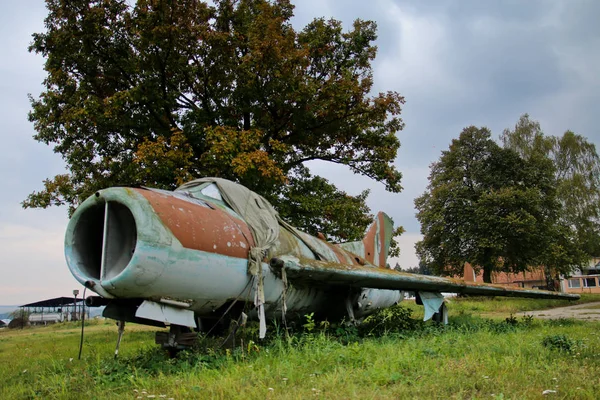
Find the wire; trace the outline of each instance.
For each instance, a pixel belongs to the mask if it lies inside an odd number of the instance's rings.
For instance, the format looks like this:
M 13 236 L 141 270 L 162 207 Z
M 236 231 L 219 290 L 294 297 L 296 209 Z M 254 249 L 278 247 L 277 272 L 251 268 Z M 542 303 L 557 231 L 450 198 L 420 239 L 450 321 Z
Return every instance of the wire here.
M 84 336 L 84 331 L 85 311 L 85 301 L 86 287 L 84 287 L 83 295 L 82 310 L 82 314 L 81 321 L 82 319 L 81 330 L 81 334 L 79 350 L 78 360 L 81 360 L 82 349 Z
M 244 288 L 237 297 L 226 310 L 217 321 L 208 331 L 205 335 L 208 336 L 213 330 L 223 319 L 226 315 L 233 307 L 244 293 L 249 286 L 254 280 L 257 277 L 253 276 L 248 282 Z M 251 290 L 251 285 L 250 288 Z

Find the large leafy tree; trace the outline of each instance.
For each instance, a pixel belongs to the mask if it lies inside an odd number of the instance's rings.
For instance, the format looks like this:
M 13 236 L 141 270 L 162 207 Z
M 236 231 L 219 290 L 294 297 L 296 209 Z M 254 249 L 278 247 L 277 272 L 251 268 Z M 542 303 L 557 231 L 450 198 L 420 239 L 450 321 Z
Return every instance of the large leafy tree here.
M 218 176 L 235 180 L 268 197 L 291 223 L 338 238 L 355 239 L 362 234 L 370 218 L 365 202 L 366 193 L 351 197 L 321 177 L 311 175 L 304 163 L 315 159 L 346 165 L 354 172 L 382 182 L 390 192 L 399 192 L 401 175 L 392 164 L 400 144 L 395 134 L 404 127 L 400 115 L 403 98 L 396 91 L 369 95 L 373 84 L 371 63 L 376 54 L 376 24 L 356 19 L 352 29 L 344 33 L 340 21 L 316 19 L 298 33 L 292 26 L 293 7 L 288 0 L 218 0 L 212 5 L 196 0 L 139 0 L 132 6 L 124 0 L 47 0 L 46 32 L 34 34 L 30 50 L 46 57 L 45 91 L 37 98 L 31 98 L 32 108 L 30 118 L 37 132 L 34 139 L 53 146 L 68 165 L 69 173 L 45 180 L 43 190 L 31 194 L 23 203 L 26 208 L 66 204 L 71 209 L 96 190 L 113 185 L 148 185 L 170 189 L 195 176 Z
M 458 139 L 453 140 L 448 150 L 443 151 L 439 161 L 432 165 L 427 191 L 415 201 L 422 232 L 424 239 L 417 244 L 417 250 L 422 262 L 439 274 L 462 275 L 465 262 L 469 262 L 477 270 L 483 269 L 484 282 L 491 282 L 492 273 L 496 271 L 515 272 L 525 271 L 552 258 L 556 267 L 562 272 L 570 269 L 580 255 L 568 234 L 558 222 L 559 203 L 557 199 L 552 163 L 547 158 L 534 155 L 526 159 L 513 150 L 501 147 L 492 140 L 489 130 L 471 126 L 463 130 Z
M 418 266 L 414 267 L 411 267 L 404 270 L 403 271 L 397 263 L 396 266 L 396 270 L 402 271 L 415 274 L 428 275 L 432 275 L 432 272 L 424 261 L 420 261 Z
M 560 217 L 564 225 L 572 230 L 571 234 L 577 241 L 581 249 L 590 257 L 600 255 L 600 160 L 594 144 L 590 142 L 583 136 L 567 131 L 560 137 L 544 135 L 539 123 L 530 119 L 528 115 L 524 113 L 520 118 L 513 130 L 506 129 L 501 136 L 504 147 L 515 150 L 525 158 L 536 156 L 550 159 L 554 167 L 557 190 L 557 196 L 561 204 Z

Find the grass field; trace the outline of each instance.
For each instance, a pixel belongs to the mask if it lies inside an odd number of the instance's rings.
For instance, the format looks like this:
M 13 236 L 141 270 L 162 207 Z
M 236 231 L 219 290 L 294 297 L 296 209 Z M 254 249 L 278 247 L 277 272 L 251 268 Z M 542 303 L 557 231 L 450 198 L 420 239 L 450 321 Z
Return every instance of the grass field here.
M 131 324 L 127 325 L 118 361 L 112 358 L 117 332 L 113 321 L 95 321 L 87 326 L 82 361 L 77 360 L 80 329 L 76 324 L 67 323 L 48 327 L 0 331 L 0 399 L 36 398 L 97 399 L 108 398 L 224 398 L 273 399 L 344 398 L 455 398 L 520 399 L 525 398 L 596 399 L 600 385 L 600 323 L 567 320 L 539 321 L 528 318 L 504 318 L 504 314 L 554 306 L 558 303 L 516 299 L 456 299 L 451 302 L 450 326 L 443 327 L 406 318 L 415 306 L 410 304 L 376 317 L 365 330 L 306 321 L 304 332 L 291 335 L 276 335 L 276 328 L 270 328 L 270 337 L 263 343 L 252 337 L 253 328 L 239 337 L 235 348 L 217 349 L 205 340 L 203 350 L 183 353 L 171 360 L 154 345 L 153 332 L 157 329 Z M 499 313 L 497 318 L 479 318 L 474 312 Z M 599 300 L 591 297 L 582 301 Z

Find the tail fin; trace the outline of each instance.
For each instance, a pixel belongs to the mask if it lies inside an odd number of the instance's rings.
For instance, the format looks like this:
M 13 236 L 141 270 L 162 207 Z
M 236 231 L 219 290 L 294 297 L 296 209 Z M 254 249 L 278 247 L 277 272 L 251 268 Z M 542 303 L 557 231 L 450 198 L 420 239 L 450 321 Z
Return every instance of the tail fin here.
M 393 228 L 393 221 L 388 215 L 379 211 L 373 223 L 368 229 L 363 241 L 365 252 L 365 259 L 375 265 L 385 268 L 392 238 Z
M 343 243 L 338 246 L 346 250 L 354 253 L 362 257 L 369 262 L 380 267 L 385 268 L 393 233 L 393 221 L 386 213 L 379 212 L 362 241 Z

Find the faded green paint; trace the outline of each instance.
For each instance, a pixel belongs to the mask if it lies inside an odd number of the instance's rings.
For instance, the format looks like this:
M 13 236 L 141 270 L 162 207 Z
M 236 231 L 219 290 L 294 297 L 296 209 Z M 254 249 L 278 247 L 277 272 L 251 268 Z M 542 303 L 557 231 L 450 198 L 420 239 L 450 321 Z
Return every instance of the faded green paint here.
M 579 299 L 579 295 L 561 293 L 530 289 L 518 288 L 509 288 L 498 285 L 481 284 L 466 282 L 455 279 L 405 273 L 389 269 L 379 268 L 372 266 L 351 266 L 320 262 L 315 260 L 301 259 L 294 257 L 282 257 L 288 279 L 330 285 L 362 288 L 366 287 L 371 288 L 395 290 L 446 292 L 490 296 L 527 297 L 532 298 L 563 299 L 575 300 Z
M 207 249 L 185 247 L 169 227 L 176 231 L 181 219 L 172 218 L 165 223 L 149 201 L 139 189 L 108 188 L 89 198 L 78 208 L 68 226 L 65 241 L 65 253 L 69 267 L 76 279 L 104 297 L 135 298 L 156 301 L 183 302 L 199 316 L 213 316 L 216 309 L 235 299 L 251 303 L 257 293 L 255 277 L 248 274 L 248 259 L 226 253 L 218 246 Z M 377 219 L 375 226 L 379 229 L 365 241 L 335 245 L 308 235 L 288 226 L 281 227 L 279 238 L 263 261 L 281 257 L 290 285 L 286 287 L 281 280 L 280 262 L 270 267 L 263 262 L 265 310 L 269 318 L 280 317 L 284 299 L 288 312 L 298 314 L 314 312 L 326 316 L 343 317 L 345 313 L 359 317 L 366 316 L 379 308 L 388 307 L 401 300 L 401 290 L 436 292 L 451 292 L 482 295 L 575 299 L 579 296 L 540 291 L 470 283 L 452 279 L 409 274 L 380 267 L 365 261 L 365 242 L 379 251 L 384 251 L 392 233 L 390 221 Z M 133 217 L 131 228 L 135 223 L 135 246 L 125 267 L 106 265 L 105 248 L 110 218 L 101 219 L 117 208 L 103 207 L 115 203 L 126 207 Z M 211 212 L 220 212 L 213 207 L 219 200 L 199 195 L 200 199 L 190 198 L 180 192 L 155 191 L 168 198 L 172 196 L 179 199 L 160 205 L 169 209 L 182 199 Z M 191 234 L 209 235 L 221 226 L 219 221 L 209 218 L 200 211 L 189 214 L 197 222 L 205 222 L 207 229 L 197 229 Z M 240 217 L 222 203 L 217 208 L 224 209 L 233 217 Z M 102 262 L 97 260 L 98 247 L 102 248 Z M 132 237 L 118 232 L 113 238 Z M 237 228 L 247 225 L 241 220 L 237 220 Z M 117 229 L 120 222 L 114 219 Z M 118 265 L 124 264 L 120 258 Z

